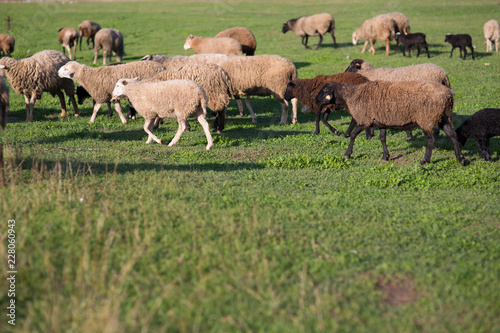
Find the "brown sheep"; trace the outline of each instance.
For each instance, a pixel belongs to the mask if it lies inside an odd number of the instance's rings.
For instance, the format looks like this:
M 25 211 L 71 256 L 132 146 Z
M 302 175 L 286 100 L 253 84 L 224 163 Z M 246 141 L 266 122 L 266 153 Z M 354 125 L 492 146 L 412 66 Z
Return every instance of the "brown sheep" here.
M 386 144 L 386 129 L 410 130 L 416 128 L 421 128 L 425 135 L 427 142 L 424 158 L 420 163 L 424 164 L 429 163 L 434 145 L 435 140 L 432 134 L 434 127 L 439 126 L 452 141 L 456 157 L 461 165 L 465 165 L 465 158 L 461 152 L 459 143 L 452 123 L 454 96 L 454 91 L 436 82 L 422 81 L 390 82 L 386 81 L 372 81 L 358 85 L 351 85 L 339 83 L 333 81 L 326 84 L 316 98 L 316 104 L 321 107 L 334 104 L 348 110 L 359 126 L 352 133 L 349 145 L 344 157 L 348 159 L 352 154 L 355 138 L 361 131 L 369 127 L 380 127 L 380 139 L 384 151 L 382 160 L 389 160 L 389 154 Z
M 0 56 L 6 55 L 9 57 L 14 50 L 15 42 L 15 40 L 13 36 L 8 34 L 0 34 Z
M 88 20 L 83 20 L 78 26 L 80 50 L 81 51 L 82 38 L 85 36 L 87 38 L 86 42 L 87 42 L 88 49 L 91 49 L 89 42 L 90 41 L 92 41 L 92 47 L 93 49 L 95 45 L 94 41 L 95 35 L 101 28 L 99 24 L 95 22 Z
M 65 27 L 67 28 L 63 28 L 59 29 L 59 32 L 58 39 L 63 48 L 63 52 L 65 55 L 65 50 L 68 50 L 69 56 L 70 59 L 74 60 L 76 57 L 76 47 L 78 43 L 78 34 L 77 30 L 71 27 Z M 73 47 L 74 57 L 72 57 L 71 51 L 71 47 Z
M 242 46 L 239 41 L 233 38 L 226 37 L 216 38 L 209 37 L 203 38 L 191 34 L 187 38 L 184 45 L 184 50 L 187 50 L 191 48 L 195 51 L 196 54 L 207 53 L 220 53 L 225 54 L 230 57 L 237 55 L 243 55 Z
M 373 54 L 375 54 L 374 44 L 376 40 L 386 41 L 386 55 L 389 55 L 390 51 L 390 41 L 395 38 L 395 32 L 397 28 L 395 20 L 390 17 L 386 15 L 379 15 L 371 19 L 364 21 L 361 27 L 354 32 L 352 36 L 352 42 L 355 46 L 360 38 L 365 40 L 365 42 L 361 53 L 364 53 L 367 45 L 369 42 L 371 46 L 369 50 Z
M 334 134 L 339 135 L 339 131 L 330 125 L 327 120 L 331 111 L 340 108 L 335 105 L 332 105 L 327 108 L 320 109 L 315 103 L 315 99 L 319 92 L 327 82 L 333 81 L 342 83 L 357 84 L 368 82 L 369 80 L 361 74 L 345 72 L 332 75 L 318 75 L 311 79 L 295 79 L 289 82 L 285 94 L 285 100 L 289 101 L 293 98 L 297 98 L 300 103 L 308 107 L 315 112 L 316 127 L 314 135 L 318 135 L 320 133 L 319 122 L 322 110 L 324 114 L 322 121 Z
M 306 49 L 311 49 L 307 44 L 309 36 L 319 36 L 320 40 L 316 48 L 317 49 L 321 46 L 323 39 L 323 35 L 328 32 L 331 34 L 334 43 L 334 47 L 336 47 L 335 30 L 335 22 L 331 14 L 327 13 L 316 14 L 316 15 L 301 17 L 294 19 L 288 21 L 283 24 L 282 33 L 286 33 L 287 31 L 292 30 L 296 33 L 297 36 L 302 37 L 302 43 Z
M 255 54 L 256 44 L 256 40 L 254 35 L 251 30 L 243 27 L 235 27 L 219 32 L 214 38 L 226 37 L 233 38 L 240 42 L 242 48 L 242 52 L 246 54 L 247 56 L 251 56 Z

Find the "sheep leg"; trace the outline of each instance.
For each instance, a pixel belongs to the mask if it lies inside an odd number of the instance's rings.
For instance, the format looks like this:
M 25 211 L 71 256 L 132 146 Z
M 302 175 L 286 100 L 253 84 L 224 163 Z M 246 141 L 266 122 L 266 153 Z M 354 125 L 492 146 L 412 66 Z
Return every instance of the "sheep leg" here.
M 489 152 L 489 139 L 486 138 L 480 139 L 479 138 L 475 140 L 479 150 L 485 159 L 487 161 L 491 161 L 491 158 Z
M 307 46 L 308 40 L 308 36 L 306 35 L 307 36 L 303 36 L 302 39 L 302 43 L 305 47 L 307 49 L 311 49 L 309 48 L 311 47 Z M 304 40 L 305 38 L 305 42 L 304 44 Z
M 455 46 L 452 46 L 452 49 L 450 54 L 450 58 L 452 58 L 452 55 L 455 48 Z
M 495 42 L 495 52 L 498 52 L 498 40 L 499 39 L 495 40 L 494 44 Z
M 407 46 L 403 45 L 403 50 L 402 50 L 404 58 L 405 56 L 406 58 L 406 54 L 405 51 L 406 47 Z M 410 48 L 409 47 L 409 52 L 411 52 Z M 411 55 L 410 56 L 411 58 Z
M 432 152 L 435 142 L 434 138 L 431 132 L 425 131 L 423 129 L 423 132 L 426 138 L 426 150 L 424 155 L 424 159 L 420 161 L 421 166 L 422 165 L 425 164 L 430 163 L 430 159 L 432 154 Z
M 334 32 L 333 30 L 330 30 L 330 33 L 332 37 L 334 44 L 334 48 L 338 47 L 337 46 L 335 37 Z
M 69 99 L 68 104 L 71 103 L 73 106 L 75 114 L 75 117 L 78 117 L 79 115 L 79 111 L 76 100 L 72 94 L 69 94 L 68 99 Z
M 168 146 L 172 146 L 177 143 L 180 137 L 184 131 L 185 130 L 185 126 L 186 120 L 180 119 L 178 119 L 179 128 L 176 134 L 172 140 L 168 145 Z
M 199 114 L 197 117 L 198 122 L 200 123 L 203 128 L 204 131 L 207 139 L 207 143 L 206 150 L 210 150 L 210 149 L 213 145 L 213 140 L 209 129 L 209 125 L 206 119 L 205 114 Z
M 389 160 L 390 155 L 387 148 L 386 141 L 386 128 L 380 128 L 380 133 L 379 137 L 382 144 L 383 150 L 383 155 L 382 160 L 387 161 Z
M 119 115 L 121 120 L 123 124 L 127 123 L 127 121 L 122 112 L 121 106 L 119 102 L 119 101 L 115 103 L 115 109 Z
M 237 103 L 238 108 L 240 115 L 240 116 L 244 116 L 244 111 L 242 102 L 239 96 L 235 96 L 235 99 Z
M 99 110 L 101 106 L 101 103 L 98 103 L 96 102 L 93 109 L 93 113 L 90 120 L 90 123 L 94 123 L 95 119 L 97 115 L 97 113 Z
M 443 117 L 443 121 L 439 124 L 439 126 L 445 133 L 450 139 L 452 142 L 456 157 L 460 164 L 463 166 L 465 165 L 465 158 L 464 156 L 461 152 L 460 146 L 456 133 L 453 129 L 452 125 L 449 123 L 447 119 Z M 433 139 L 434 139 L 433 135 L 431 135 Z
M 421 46 L 419 45 L 417 45 L 417 50 L 418 50 L 417 54 L 417 58 L 420 56 L 421 52 Z
M 31 97 L 27 95 L 24 95 L 25 99 L 26 111 L 26 121 L 32 121 L 33 119 L 31 109 Z M 31 118 L 30 116 L 31 114 Z
M 111 107 L 111 103 L 109 102 L 106 103 L 108 110 L 108 112 L 107 117 L 110 118 L 112 117 L 113 113 L 113 111 Z
M 107 61 L 107 51 L 103 50 L 103 65 L 106 65 Z M 111 60 L 111 55 L 110 57 L 110 62 Z
M 63 95 L 62 91 L 58 90 L 56 93 L 60 101 L 61 107 L 61 117 L 67 116 L 66 115 L 66 111 L 67 113 L 65 100 L 64 97 L 64 93 Z
M 363 54 L 365 51 L 367 44 L 368 46 L 369 41 L 367 41 L 369 40 L 365 41 L 363 48 L 361 52 Z
M 488 39 L 487 38 L 485 42 L 486 44 L 486 52 L 491 52 L 492 50 L 492 42 Z
M 429 52 L 427 43 L 425 43 L 424 46 L 427 53 L 428 58 L 430 58 L 430 53 Z
M 157 129 L 162 122 L 163 124 L 162 118 L 161 118 L 158 116 L 156 116 L 153 123 L 153 129 Z
M 288 115 L 288 110 L 289 106 L 287 101 L 278 97 L 275 96 L 275 97 L 281 105 L 282 107 L 282 112 L 281 119 L 279 123 L 280 124 L 285 124 L 287 123 Z
M 257 123 L 257 119 L 250 103 L 250 97 L 248 96 L 246 96 L 246 102 L 247 108 L 248 108 L 252 118 L 252 123 Z
M 370 52 L 374 55 L 375 53 L 374 44 L 372 40 L 370 40 L 370 42 L 371 48 L 370 46 L 369 52 Z
M 390 53 L 390 42 L 387 38 L 386 43 L 386 55 L 388 56 Z
M 345 139 L 346 138 L 350 136 L 352 131 L 357 124 L 355 120 L 353 119 L 355 118 L 352 118 L 349 126 L 347 130 L 344 135 Z
M 225 120 L 227 109 L 225 106 L 224 109 L 221 111 L 217 113 L 216 118 L 218 121 L 217 133 L 221 133 L 224 130 L 225 126 Z
M 469 45 L 469 47 L 471 51 L 472 55 L 472 59 L 474 60 L 475 59 L 475 55 L 473 46 L 471 45 Z
M 160 144 L 162 144 L 162 140 L 161 140 L 156 136 L 152 133 L 152 128 L 151 128 L 153 124 L 151 119 L 146 119 L 145 122 L 144 127 L 143 127 L 145 132 L 148 134 L 148 139 L 146 142 L 146 144 L 148 144 L 153 140 Z
M 322 123 L 329 128 L 330 131 L 336 135 L 340 135 L 340 132 L 329 124 L 328 121 L 329 116 L 331 112 L 330 108 L 329 110 L 328 108 L 324 113 L 322 120 Z M 317 124 L 317 131 L 319 134 L 319 124 Z
M 463 58 L 465 61 L 466 57 L 467 52 L 466 47 L 463 47 Z M 460 49 L 460 53 L 462 56 L 462 46 Z
M 323 40 L 323 36 L 320 34 L 319 33 L 319 38 L 320 38 L 319 42 L 316 48 L 316 51 L 321 45 Z
M 345 159 L 349 159 L 353 151 L 353 147 L 355 139 L 356 139 L 357 135 L 365 129 L 365 127 L 363 126 L 358 125 L 358 126 L 352 133 L 350 137 L 350 142 L 347 150 L 344 156 Z
M 97 50 L 94 51 L 95 55 L 94 59 L 93 64 L 97 64 L 97 60 L 99 51 Z

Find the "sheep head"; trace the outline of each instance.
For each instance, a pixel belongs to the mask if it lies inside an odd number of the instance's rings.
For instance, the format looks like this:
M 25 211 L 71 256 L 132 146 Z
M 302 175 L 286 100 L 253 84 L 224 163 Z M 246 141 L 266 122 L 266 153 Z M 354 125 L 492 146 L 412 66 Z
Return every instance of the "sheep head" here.
M 194 37 L 191 33 L 187 38 L 185 43 L 184 46 L 184 50 L 187 50 L 191 48 L 191 44 Z
M 112 93 L 112 100 L 116 100 L 125 99 L 127 98 L 126 87 L 129 83 L 138 81 L 138 77 L 137 77 L 133 79 L 122 79 L 118 80 Z
M 289 82 L 288 82 L 284 96 L 284 98 L 286 101 L 290 101 L 291 100 L 295 97 L 294 93 L 294 89 L 296 85 L 294 81 L 293 80 Z
M 58 73 L 59 77 L 64 78 L 72 79 L 76 72 L 76 71 L 78 64 L 78 63 L 74 61 L 70 61 L 60 68 L 59 67 Z
M 363 65 L 365 62 L 364 60 L 360 59 L 356 59 L 352 61 L 349 66 L 346 70 L 345 72 L 351 72 L 355 73 L 362 69 Z
M 316 97 L 315 100 L 316 105 L 321 109 L 326 106 L 334 104 L 338 104 L 336 102 L 335 90 L 335 86 L 340 84 L 333 81 L 332 81 L 325 84 Z

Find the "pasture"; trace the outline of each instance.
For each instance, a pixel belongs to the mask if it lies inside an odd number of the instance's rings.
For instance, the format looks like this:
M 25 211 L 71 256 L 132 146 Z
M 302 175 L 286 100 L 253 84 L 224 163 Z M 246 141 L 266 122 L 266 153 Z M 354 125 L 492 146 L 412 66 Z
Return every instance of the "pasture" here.
M 428 165 L 419 165 L 425 150 L 425 138 L 419 129 L 409 141 L 404 131 L 386 131 L 391 161 L 381 161 L 382 149 L 377 130 L 370 141 L 359 135 L 350 160 L 342 159 L 350 140 L 331 134 L 325 126 L 314 136 L 314 115 L 299 112 L 297 124 L 280 125 L 281 107 L 272 97 L 251 98 L 259 123 L 252 124 L 247 109 L 241 118 L 234 100 L 230 102 L 224 133 L 213 134 L 214 147 L 208 152 L 202 128 L 193 118 L 190 132 L 184 134 L 175 146 L 148 144 L 142 117 L 123 125 L 116 113 L 109 119 L 102 107 L 94 124 L 90 124 L 92 100 L 81 105 L 79 118 L 74 118 L 71 106 L 66 117 L 61 119 L 59 100 L 46 93 L 35 105 L 34 122 L 26 123 L 24 98 L 11 90 L 9 123 L 0 136 L 4 149 L 7 186 L 0 189 L 0 284 L 1 332 L 489 332 L 500 332 L 500 137 L 491 139 L 491 162 L 485 162 L 472 139 L 462 149 L 468 163 L 464 168 L 456 161 L 450 140 L 441 132 Z M 446 69 L 455 93 L 454 128 L 479 109 L 500 106 L 500 53 L 485 53 L 483 24 L 500 13 L 498 0 L 349 1 L 177 1 L 75 1 L 31 3 L 1 2 L 0 33 L 8 33 L 4 18 L 11 16 L 11 33 L 17 39 L 13 58 L 20 59 L 45 49 L 63 50 L 57 41 L 57 30 L 89 19 L 123 32 L 125 47 L 124 62 L 139 61 L 145 54 L 192 55 L 182 47 L 188 34 L 208 37 L 235 25 L 251 29 L 257 40 L 256 54 L 279 54 L 295 63 L 300 78 L 343 72 L 354 58 L 362 58 L 376 67 L 395 67 L 431 62 Z M 396 11 L 408 15 L 413 32 L 426 32 L 431 57 L 404 57 L 391 42 L 391 56 L 385 56 L 383 41 L 375 44 L 376 54 L 359 54 L 363 45 L 352 46 L 351 33 L 370 17 Z M 328 12 L 335 18 L 337 49 L 327 34 L 319 50 L 305 50 L 295 33 L 281 34 L 282 24 L 293 17 Z M 9 287 L 7 278 L 8 220 L 15 220 L 16 254 L 15 327 L 8 323 Z M 450 60 L 451 45 L 444 43 L 446 33 L 469 33 L 476 48 L 476 60 L 459 58 L 457 49 Z M 330 115 L 330 123 L 344 134 L 352 118 L 343 110 Z M 179 126 L 170 118 L 154 134 L 169 143 Z M 91 66 L 94 52 L 83 45 L 75 60 Z M 308 46 L 315 47 L 319 38 L 310 37 Z

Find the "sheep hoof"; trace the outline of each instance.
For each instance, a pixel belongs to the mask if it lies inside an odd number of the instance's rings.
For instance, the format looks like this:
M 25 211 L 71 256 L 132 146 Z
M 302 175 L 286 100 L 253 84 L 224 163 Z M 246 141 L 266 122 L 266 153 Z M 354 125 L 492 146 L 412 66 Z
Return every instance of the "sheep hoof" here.
M 252 119 L 252 123 L 256 124 L 257 123 L 257 119 Z
M 389 155 L 385 156 L 387 155 L 383 155 L 382 160 L 384 161 L 388 161 L 389 159 Z
M 217 130 L 217 134 L 221 134 L 223 132 L 221 130 Z
M 292 119 L 292 124 L 294 124 L 294 125 L 298 123 L 298 120 L 296 119 Z
M 345 133 L 344 136 L 344 138 L 346 138 L 350 137 L 350 134 L 349 133 Z
M 340 132 L 337 130 L 336 129 L 333 133 L 336 135 L 340 135 Z
M 158 143 L 161 144 L 163 144 L 163 140 L 160 139 Z
M 75 114 L 74 117 L 79 117 L 79 114 Z
M 344 155 L 344 159 L 350 159 L 350 155 L 346 154 Z

